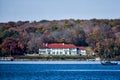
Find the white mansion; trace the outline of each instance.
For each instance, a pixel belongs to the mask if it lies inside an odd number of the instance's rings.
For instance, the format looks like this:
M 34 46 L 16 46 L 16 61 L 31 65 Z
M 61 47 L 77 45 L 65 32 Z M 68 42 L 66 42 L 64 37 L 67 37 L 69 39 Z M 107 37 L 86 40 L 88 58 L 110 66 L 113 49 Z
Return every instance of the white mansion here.
M 39 54 L 42 55 L 86 55 L 86 51 L 84 47 L 78 47 L 72 44 L 56 43 L 52 43 L 54 44 L 43 44 L 43 48 L 39 49 Z

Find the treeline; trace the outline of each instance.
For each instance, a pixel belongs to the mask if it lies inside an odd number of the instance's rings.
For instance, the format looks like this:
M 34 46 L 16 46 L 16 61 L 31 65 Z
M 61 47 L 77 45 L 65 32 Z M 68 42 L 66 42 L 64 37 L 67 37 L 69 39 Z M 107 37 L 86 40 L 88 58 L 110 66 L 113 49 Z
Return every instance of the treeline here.
M 73 44 L 77 46 L 88 46 L 92 47 L 93 50 L 100 55 L 100 56 L 105 54 L 105 56 L 112 56 L 106 53 L 115 54 L 113 55 L 118 56 L 120 55 L 120 19 L 110 19 L 112 20 L 104 19 L 100 19 L 82 20 L 78 20 L 70 19 L 68 20 L 52 20 L 54 21 L 43 20 L 38 22 L 34 21 L 35 22 L 24 21 L 12 22 L 4 23 L 0 23 L 0 56 L 13 55 L 22 55 L 28 53 L 38 53 L 38 49 L 41 48 L 43 43 L 69 43 Z

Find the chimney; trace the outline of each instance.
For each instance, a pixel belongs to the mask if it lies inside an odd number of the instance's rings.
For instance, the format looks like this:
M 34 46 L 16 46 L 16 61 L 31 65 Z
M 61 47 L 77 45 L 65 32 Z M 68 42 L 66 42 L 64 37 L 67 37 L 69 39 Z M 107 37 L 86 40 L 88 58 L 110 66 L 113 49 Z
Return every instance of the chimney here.
M 47 42 L 45 46 L 46 46 L 47 48 L 48 44 Z

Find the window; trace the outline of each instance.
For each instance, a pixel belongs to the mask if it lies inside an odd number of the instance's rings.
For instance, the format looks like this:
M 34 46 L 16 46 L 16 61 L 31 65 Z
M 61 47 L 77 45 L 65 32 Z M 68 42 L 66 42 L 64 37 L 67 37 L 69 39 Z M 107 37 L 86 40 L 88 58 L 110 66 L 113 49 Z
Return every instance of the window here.
M 65 51 L 65 54 L 67 54 L 67 51 Z
M 47 53 L 50 54 L 50 52 Z
M 50 54 L 51 50 L 49 48 L 48 50 L 48 54 Z
M 59 53 L 62 54 L 62 52 Z
M 55 52 L 52 52 L 52 54 L 55 54 Z
M 58 50 L 56 53 L 58 54 Z

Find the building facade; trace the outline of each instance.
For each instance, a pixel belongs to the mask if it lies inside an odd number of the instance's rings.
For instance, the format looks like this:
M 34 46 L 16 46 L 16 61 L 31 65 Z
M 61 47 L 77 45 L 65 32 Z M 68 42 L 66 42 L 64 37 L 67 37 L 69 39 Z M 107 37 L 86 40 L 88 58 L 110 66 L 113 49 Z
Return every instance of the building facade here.
M 43 48 L 39 49 L 39 54 L 42 55 L 86 55 L 86 51 L 84 47 L 76 47 L 75 45 L 71 44 L 58 43 L 54 43 L 52 44 L 43 44 Z

